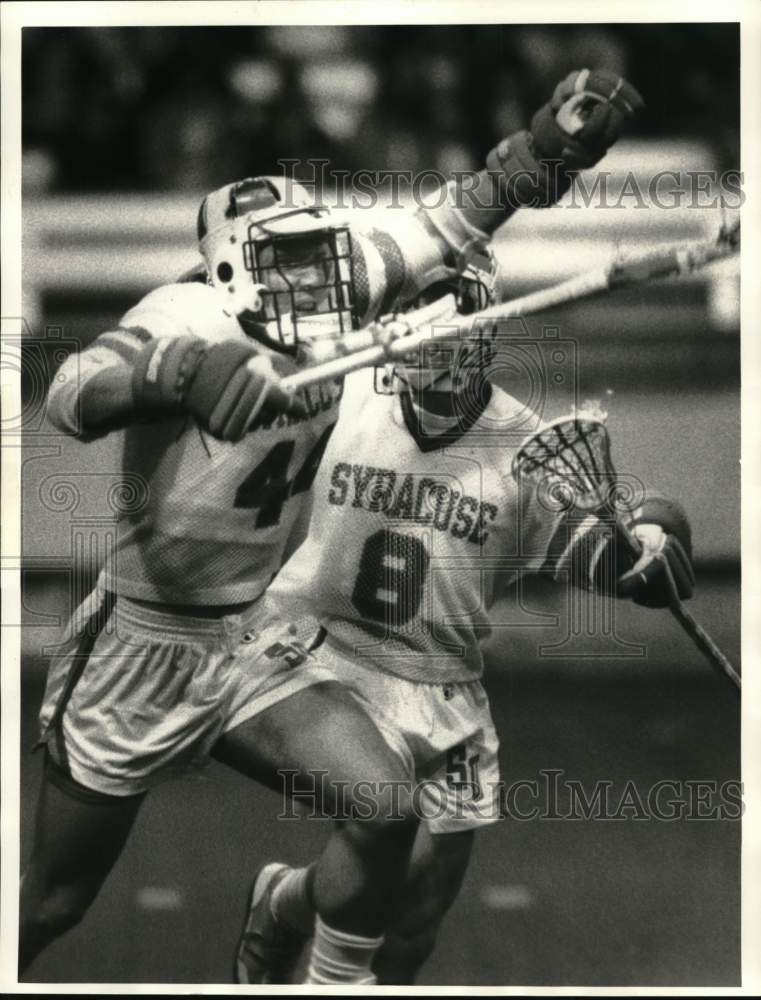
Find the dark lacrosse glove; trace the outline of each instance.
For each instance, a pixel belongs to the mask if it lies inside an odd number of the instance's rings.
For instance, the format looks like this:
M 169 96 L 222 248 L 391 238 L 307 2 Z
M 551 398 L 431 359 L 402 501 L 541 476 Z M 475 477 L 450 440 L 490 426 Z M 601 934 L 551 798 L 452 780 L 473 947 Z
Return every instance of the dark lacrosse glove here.
M 565 168 L 569 170 L 584 169 L 597 163 L 618 139 L 627 120 L 632 119 L 644 106 L 644 101 L 636 89 L 621 77 L 606 70 L 588 70 L 572 71 L 556 88 L 550 101 L 537 111 L 532 120 L 531 129 L 534 140 L 534 151 L 537 159 L 562 160 Z
M 282 366 L 282 362 L 253 345 L 236 338 L 212 344 L 196 337 L 158 338 L 148 344 L 137 361 L 133 377 L 134 401 L 147 412 L 164 411 L 184 412 L 193 416 L 201 427 L 220 440 L 237 442 L 246 434 L 257 415 L 263 414 L 265 408 L 275 414 L 283 412 L 306 415 L 306 408 L 300 399 L 283 391 L 277 383 L 284 372 L 276 370 L 275 365 Z

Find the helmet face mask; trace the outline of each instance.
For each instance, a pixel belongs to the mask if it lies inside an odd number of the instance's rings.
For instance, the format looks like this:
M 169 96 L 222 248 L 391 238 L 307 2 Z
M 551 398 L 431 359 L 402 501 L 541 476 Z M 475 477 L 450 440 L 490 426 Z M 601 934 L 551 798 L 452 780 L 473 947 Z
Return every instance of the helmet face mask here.
M 376 392 L 383 394 L 394 394 L 409 390 L 417 394 L 428 392 L 462 393 L 469 390 L 492 360 L 493 347 L 489 338 L 480 335 L 476 338 L 458 339 L 439 339 L 423 344 L 401 363 L 376 370 L 375 384 Z M 423 291 L 414 302 L 414 308 L 420 308 L 449 296 L 454 296 L 455 310 L 451 317 L 441 317 L 433 324 L 444 326 L 448 323 L 483 310 L 496 301 L 497 266 L 492 253 L 488 251 L 484 256 L 471 262 L 463 273 L 452 279 L 435 283 Z
M 402 385 L 416 394 L 435 392 L 461 395 L 472 392 L 475 386 L 483 381 L 484 374 L 493 360 L 494 347 L 489 337 L 480 335 L 476 338 L 445 340 L 438 340 L 429 344 L 424 344 L 408 365 L 397 366 L 396 377 Z
M 327 209 L 314 206 L 302 186 L 286 178 L 258 177 L 227 185 L 205 198 L 199 211 L 199 241 L 210 283 L 223 291 L 243 326 L 274 348 L 294 353 L 300 343 L 322 337 L 334 337 L 358 327 L 354 293 L 351 238 L 348 227 L 334 224 Z
M 356 329 L 358 325 L 353 303 L 353 290 L 350 234 L 346 231 L 323 231 L 316 233 L 263 237 L 255 232 L 256 225 L 249 226 L 249 238 L 244 246 L 244 260 L 253 282 L 258 287 L 262 303 L 262 318 L 270 334 L 286 346 L 293 346 L 298 342 L 342 334 Z

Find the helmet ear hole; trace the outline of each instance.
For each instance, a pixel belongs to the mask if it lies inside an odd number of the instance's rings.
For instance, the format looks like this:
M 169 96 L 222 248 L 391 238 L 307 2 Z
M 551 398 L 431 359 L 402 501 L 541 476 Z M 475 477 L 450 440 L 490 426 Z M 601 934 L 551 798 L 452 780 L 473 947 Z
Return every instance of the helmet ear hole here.
M 226 283 L 233 279 L 233 268 L 228 262 L 224 261 L 217 266 L 217 277 L 221 282 Z

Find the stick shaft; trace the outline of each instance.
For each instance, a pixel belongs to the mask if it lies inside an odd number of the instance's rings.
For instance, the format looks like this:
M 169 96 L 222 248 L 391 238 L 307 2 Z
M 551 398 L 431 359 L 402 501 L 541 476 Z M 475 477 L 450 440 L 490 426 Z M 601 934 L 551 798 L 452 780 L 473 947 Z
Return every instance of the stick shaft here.
M 402 337 L 386 345 L 379 343 L 370 347 L 327 360 L 283 379 L 279 385 L 287 392 L 293 392 L 303 387 L 365 367 L 399 359 L 416 350 L 423 344 L 443 339 L 454 340 L 473 333 L 474 328 L 521 315 L 527 315 L 592 294 L 607 288 L 607 273 L 604 268 L 597 271 L 577 276 L 556 286 L 535 292 L 509 302 L 489 308 L 461 322 L 443 322 L 438 329 L 435 325 L 418 333 Z M 368 336 L 367 332 L 355 335 L 349 334 L 346 339 L 362 335 L 364 344 Z
M 382 363 L 385 358 L 385 352 L 383 346 L 373 346 L 352 353 L 344 357 L 334 358 L 319 365 L 285 377 L 280 381 L 279 386 L 283 391 L 289 394 L 295 393 L 300 389 L 334 378 L 338 378 L 358 369 Z
M 741 689 L 741 678 L 730 661 L 709 635 L 684 606 L 677 597 L 669 607 L 672 614 L 696 645 L 704 654 L 716 671 L 731 682 L 739 693 Z
M 280 387 L 289 393 L 331 378 L 336 378 L 360 368 L 373 366 L 401 358 L 406 354 L 417 349 L 424 343 L 456 336 L 455 327 L 450 323 L 435 326 L 436 320 L 447 309 L 453 311 L 455 307 L 454 296 L 450 295 L 443 299 L 406 314 L 405 319 L 411 328 L 420 325 L 425 328 L 417 333 L 394 338 L 389 327 L 378 323 L 372 324 L 363 330 L 348 334 L 336 342 L 319 343 L 313 347 L 320 361 L 316 364 L 281 380 Z
M 669 564 L 664 558 L 663 565 L 671 598 L 669 608 L 670 612 L 689 637 L 705 656 L 715 671 L 733 684 L 738 693 L 741 689 L 741 678 L 728 658 L 694 617 L 684 606 L 678 595 L 676 584 Z M 617 524 L 618 532 L 633 556 L 637 557 L 642 550 L 636 538 L 620 520 Z
M 283 380 L 282 385 L 288 392 L 346 374 L 356 369 L 399 359 L 425 342 L 471 336 L 481 327 L 517 316 L 529 315 L 607 290 L 671 276 L 689 274 L 715 261 L 737 253 L 737 246 L 730 239 L 670 245 L 640 254 L 624 257 L 612 263 L 575 276 L 558 284 L 491 307 L 457 322 L 442 321 L 441 330 L 438 334 L 435 318 L 431 318 L 431 327 L 422 333 L 398 338 L 404 342 L 399 347 L 371 325 L 367 329 L 346 335 L 333 344 L 329 341 L 320 345 L 320 356 L 317 364 Z M 408 316 L 412 327 L 425 322 L 425 314 L 431 306 Z
M 533 314 L 572 301 L 590 296 L 609 287 L 610 277 L 610 268 L 604 267 L 572 277 L 556 285 L 530 293 L 506 303 L 498 304 L 469 317 L 452 327 L 449 332 L 450 337 L 466 336 L 482 325 L 519 316 Z

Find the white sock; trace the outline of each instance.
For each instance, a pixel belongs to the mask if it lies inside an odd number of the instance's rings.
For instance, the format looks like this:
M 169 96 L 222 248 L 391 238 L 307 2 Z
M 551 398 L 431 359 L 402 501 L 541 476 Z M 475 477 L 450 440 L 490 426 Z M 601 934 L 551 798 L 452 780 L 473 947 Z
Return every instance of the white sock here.
M 318 915 L 315 922 L 315 934 L 312 946 L 306 981 L 307 984 L 350 984 L 375 985 L 377 980 L 371 969 L 372 962 L 383 941 L 383 936 L 372 938 L 358 936 L 334 929 L 325 924 Z
M 276 920 L 281 920 L 294 929 L 306 935 L 311 935 L 313 930 L 315 914 L 308 892 L 308 879 L 309 867 L 292 869 L 284 876 L 274 890 L 270 902 L 271 911 Z

